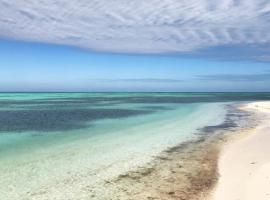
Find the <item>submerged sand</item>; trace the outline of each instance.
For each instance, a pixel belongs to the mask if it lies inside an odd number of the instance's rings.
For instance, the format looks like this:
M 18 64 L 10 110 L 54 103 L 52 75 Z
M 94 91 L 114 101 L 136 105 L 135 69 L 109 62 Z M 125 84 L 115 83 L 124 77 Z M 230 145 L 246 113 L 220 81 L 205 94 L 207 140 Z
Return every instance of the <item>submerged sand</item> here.
M 256 102 L 245 105 L 244 109 L 259 113 L 264 114 L 264 118 L 256 128 L 250 130 L 248 136 L 228 143 L 223 149 L 218 164 L 220 177 L 217 186 L 214 191 L 212 199 L 215 200 L 269 200 L 270 198 L 270 125 L 270 102 Z
M 231 191 L 224 189 L 223 183 L 228 186 L 231 181 L 235 178 L 242 177 L 234 174 L 234 168 L 226 168 L 234 165 L 235 160 L 225 160 L 231 156 L 225 156 L 226 159 L 222 161 L 230 145 L 235 145 L 230 141 L 237 141 L 243 146 L 248 145 L 240 142 L 243 140 L 233 140 L 236 138 L 246 138 L 248 144 L 253 143 L 255 135 L 246 133 L 251 133 L 261 130 L 260 134 L 262 138 L 257 138 L 259 141 L 254 150 L 247 148 L 244 154 L 253 155 L 251 152 L 255 152 L 253 159 L 242 160 L 236 157 L 242 165 L 237 169 L 240 172 L 243 167 L 247 170 L 257 170 L 249 183 L 246 179 L 240 179 L 247 182 L 247 186 L 250 190 L 258 183 L 265 181 L 264 186 L 259 188 L 262 190 L 268 190 L 267 179 L 262 180 L 262 177 L 267 178 L 270 164 L 263 159 L 270 153 L 270 148 L 266 149 L 266 144 L 270 138 L 266 133 L 264 128 L 267 112 L 258 112 L 258 110 L 269 111 L 265 108 L 265 104 L 247 104 L 244 109 L 240 109 L 236 106 L 230 107 L 225 122 L 219 125 L 206 127 L 202 130 L 198 130 L 198 138 L 166 150 L 166 151 L 155 157 L 148 163 L 138 169 L 122 174 L 116 178 L 109 179 L 100 187 L 87 186 L 82 188 L 83 195 L 77 198 L 67 193 L 65 199 L 80 200 L 84 199 L 99 200 L 127 200 L 150 199 L 171 200 L 175 199 L 182 200 L 202 200 L 212 198 L 216 200 L 228 200 L 236 198 L 223 198 L 224 192 Z M 76 185 L 78 181 L 82 181 L 90 177 L 85 174 L 85 177 L 76 177 L 60 184 L 68 186 Z M 30 199 L 48 199 L 39 191 L 30 195 Z M 262 152 L 260 146 L 265 145 L 264 153 L 261 160 L 256 157 Z M 241 155 L 242 151 L 235 151 L 233 146 L 230 154 Z M 263 198 L 249 198 L 252 199 L 258 199 L 263 200 Z M 223 165 L 225 170 L 230 170 L 227 172 L 223 171 Z M 243 136 L 249 135 L 249 139 Z M 234 188 L 238 188 L 242 186 L 238 185 Z M 63 191 L 58 191 L 62 195 Z M 216 190 L 213 195 L 212 190 Z M 260 166 L 258 169 L 254 166 Z M 247 174 L 242 175 L 245 178 Z M 251 171 L 252 174 L 256 171 Z M 74 188 L 70 187 L 71 191 Z M 221 148 L 225 145 L 225 148 Z
M 218 161 L 221 148 L 224 143 L 231 139 L 232 135 L 238 135 L 254 129 L 259 123 L 259 117 L 256 112 L 241 110 L 234 108 L 228 114 L 227 120 L 222 124 L 218 126 L 214 126 L 206 127 L 205 130 L 200 130 L 201 136 L 198 140 L 188 142 L 167 150 L 157 157 L 150 163 L 146 166 L 137 170 L 123 174 L 116 179 L 107 182 L 106 185 L 107 190 L 103 192 L 91 190 L 92 195 L 92 199 L 121 199 L 125 200 L 146 199 L 165 199 L 196 200 L 209 199 L 211 192 L 216 184 L 219 176 L 218 169 Z

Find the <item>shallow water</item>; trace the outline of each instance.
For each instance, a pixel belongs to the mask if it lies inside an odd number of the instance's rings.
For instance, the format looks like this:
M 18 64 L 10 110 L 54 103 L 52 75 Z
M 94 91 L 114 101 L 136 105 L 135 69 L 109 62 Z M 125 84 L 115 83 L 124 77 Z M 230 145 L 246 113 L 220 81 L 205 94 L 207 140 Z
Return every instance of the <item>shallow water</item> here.
M 197 137 L 198 130 L 206 126 L 216 125 L 222 123 L 226 114 L 226 105 L 232 102 L 270 99 L 270 95 L 266 93 L 262 94 L 246 93 L 242 94 L 204 93 L 78 93 L 40 93 L 36 94 L 22 93 L 15 94 L 1 93 L 0 99 L 0 199 L 26 199 L 30 197 L 34 199 L 45 199 L 51 197 L 61 200 L 65 194 L 69 197 L 84 193 L 86 187 L 101 187 L 102 182 L 149 162 L 156 155 L 168 148 Z

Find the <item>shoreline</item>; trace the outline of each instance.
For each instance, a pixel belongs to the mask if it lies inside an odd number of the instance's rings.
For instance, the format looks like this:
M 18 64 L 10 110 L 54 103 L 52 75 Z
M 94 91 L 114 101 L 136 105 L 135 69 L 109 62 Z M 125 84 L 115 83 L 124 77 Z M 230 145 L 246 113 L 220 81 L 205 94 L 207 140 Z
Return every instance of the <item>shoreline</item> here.
M 166 199 L 167 200 L 202 200 L 209 199 L 219 181 L 219 161 L 224 145 L 240 138 L 245 137 L 260 124 L 261 118 L 261 114 L 252 110 L 243 109 L 243 106 L 250 104 L 232 102 L 225 105 L 224 120 L 221 124 L 214 123 L 210 123 L 194 132 L 195 137 L 187 141 L 171 147 L 152 157 L 150 161 L 145 164 L 108 179 L 99 182 L 101 183 L 89 185 L 91 174 L 84 174 L 84 176 L 76 176 L 74 177 L 69 174 L 67 179 L 56 183 L 63 187 L 55 188 L 54 193 L 59 200 L 64 194 L 67 199 L 71 199 L 112 200 L 135 200 L 139 199 L 160 200 Z M 48 192 L 51 186 L 46 186 L 31 193 L 27 194 L 32 199 L 47 199 Z M 80 195 L 75 196 L 73 193 L 63 193 L 63 188 L 73 190 L 72 186 L 79 184 L 83 183 L 81 187 L 74 192 Z M 213 112 L 217 111 L 213 108 Z
M 139 199 L 164 199 L 172 200 L 176 199 L 185 200 L 196 200 L 209 199 L 219 179 L 218 162 L 220 156 L 220 152 L 224 144 L 236 137 L 244 135 L 258 125 L 259 119 L 258 113 L 241 109 L 238 105 L 233 104 L 227 115 L 227 119 L 220 125 L 206 127 L 199 131 L 200 137 L 196 140 L 187 142 L 171 148 L 165 151 L 146 166 L 119 176 L 118 178 L 107 182 L 106 185 L 107 191 L 103 192 L 104 196 L 102 198 L 99 193 L 92 192 L 92 199 L 105 199 L 109 196 L 112 199 L 128 199 L 132 200 Z
M 213 189 L 210 200 L 227 200 L 231 199 L 246 200 L 251 200 L 255 199 L 266 200 L 270 199 L 270 190 L 269 192 L 270 184 L 270 148 L 269 144 L 270 138 L 270 127 L 269 123 L 270 119 L 270 102 L 253 102 L 244 106 L 243 109 L 252 111 L 262 115 L 263 118 L 258 126 L 249 131 L 249 133 L 242 137 L 234 140 L 231 140 L 223 146 L 218 161 L 218 165 L 220 177 L 215 188 Z

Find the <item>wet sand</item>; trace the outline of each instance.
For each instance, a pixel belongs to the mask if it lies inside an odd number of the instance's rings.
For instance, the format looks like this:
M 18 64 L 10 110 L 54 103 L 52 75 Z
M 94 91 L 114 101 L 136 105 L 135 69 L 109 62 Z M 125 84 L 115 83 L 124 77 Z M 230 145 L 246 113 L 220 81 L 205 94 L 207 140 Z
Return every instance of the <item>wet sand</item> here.
M 228 114 L 225 122 L 222 125 L 205 127 L 204 130 L 197 130 L 200 135 L 200 139 L 185 143 L 165 151 L 146 166 L 135 171 L 120 175 L 118 178 L 107 182 L 106 185 L 107 190 L 102 192 L 91 190 L 92 195 L 92 199 L 121 199 L 125 200 L 146 199 L 161 199 L 171 200 L 175 199 L 186 200 L 196 200 L 209 199 L 212 194 L 211 192 L 217 183 L 219 175 L 218 170 L 218 163 L 221 147 L 233 137 L 247 131 L 252 130 L 259 124 L 258 117 L 255 112 L 249 112 L 233 108 Z
M 270 144 L 269 146 L 270 138 L 270 102 L 259 102 L 255 103 L 251 103 L 245 106 L 244 109 L 251 110 L 264 115 L 263 119 L 257 127 L 249 131 L 249 135 L 238 140 L 232 141 L 225 145 L 222 151 L 218 164 L 220 177 L 211 199 L 216 200 L 252 200 L 256 199 L 263 200 L 270 200 Z

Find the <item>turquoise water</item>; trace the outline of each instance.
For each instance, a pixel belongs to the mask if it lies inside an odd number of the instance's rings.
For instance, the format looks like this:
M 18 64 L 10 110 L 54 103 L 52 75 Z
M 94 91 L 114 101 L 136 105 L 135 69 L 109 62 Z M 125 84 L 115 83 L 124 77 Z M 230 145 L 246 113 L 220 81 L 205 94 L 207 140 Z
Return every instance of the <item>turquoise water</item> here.
M 83 187 L 102 187 L 102 183 L 120 174 L 144 165 L 164 150 L 168 148 L 197 137 L 198 130 L 206 126 L 217 125 L 223 122 L 226 114 L 226 105 L 241 101 L 266 100 L 270 99 L 270 93 L 243 93 L 239 94 L 231 93 L 0 93 L 0 199 L 26 199 L 30 196 L 34 199 L 63 199 L 65 194 L 69 193 L 69 197 L 83 195 Z

